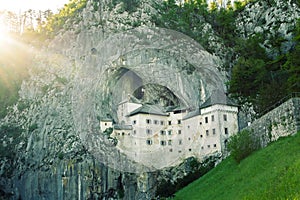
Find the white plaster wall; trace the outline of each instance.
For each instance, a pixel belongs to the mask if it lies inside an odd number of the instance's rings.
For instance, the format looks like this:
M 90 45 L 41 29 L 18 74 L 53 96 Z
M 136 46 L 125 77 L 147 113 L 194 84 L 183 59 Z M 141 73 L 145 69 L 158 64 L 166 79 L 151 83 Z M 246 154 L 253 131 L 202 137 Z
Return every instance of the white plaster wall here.
M 130 122 L 128 117 L 126 117 L 127 115 L 138 108 L 142 106 L 142 104 L 127 102 L 129 101 L 123 101 L 125 102 L 121 102 L 118 106 L 117 115 L 119 123 L 125 122 L 125 124 L 129 124 L 132 122 Z
M 112 128 L 113 127 L 112 122 L 113 121 L 100 121 L 100 129 L 102 132 L 106 130 L 108 128 Z
M 194 156 L 200 159 L 206 156 L 218 152 L 222 152 L 224 149 L 224 141 L 237 132 L 238 128 L 237 116 L 238 108 L 231 106 L 219 105 L 215 105 L 205 109 L 202 115 L 195 116 L 191 118 L 183 120 L 181 119 L 188 113 L 179 113 L 175 114 L 171 112 L 168 116 L 164 116 L 148 114 L 139 114 L 129 117 L 128 120 L 133 127 L 133 129 L 130 134 L 126 134 L 120 138 L 120 143 L 118 146 L 127 156 L 137 162 L 143 163 L 148 166 L 154 166 L 156 169 L 178 164 L 188 157 Z M 147 144 L 147 139 L 151 140 L 152 144 Z M 225 135 L 225 127 L 229 131 Z M 165 145 L 161 145 L 161 141 L 165 141 Z M 147 133 L 147 129 L 151 130 L 151 133 Z M 224 119 L 224 115 L 226 115 L 226 122 Z M 150 119 L 150 123 L 146 122 Z M 156 119 L 157 123 L 153 123 Z M 181 123 L 177 123 L 179 119 Z M 168 124 L 170 120 L 172 124 Z M 182 133 L 178 133 L 180 129 Z M 164 134 L 160 133 L 164 130 Z

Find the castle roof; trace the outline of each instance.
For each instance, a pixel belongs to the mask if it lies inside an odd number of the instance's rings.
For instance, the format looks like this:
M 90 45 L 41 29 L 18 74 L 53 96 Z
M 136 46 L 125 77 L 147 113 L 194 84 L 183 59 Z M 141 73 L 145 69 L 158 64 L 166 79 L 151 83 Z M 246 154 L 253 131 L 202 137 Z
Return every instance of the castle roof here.
M 211 95 L 200 107 L 200 109 L 208 107 L 214 105 L 219 104 L 223 105 L 234 106 L 238 107 L 238 104 L 237 104 L 227 96 L 224 92 L 225 91 L 218 90 L 214 90 Z
M 187 108 L 186 107 L 176 106 L 169 106 L 166 108 L 166 112 L 178 112 L 187 110 Z
M 112 127 L 116 130 L 132 130 L 132 128 L 133 130 L 132 125 L 117 124 L 116 124 Z
M 200 109 L 197 109 L 193 111 L 186 113 L 188 114 L 184 116 L 183 119 L 184 120 L 197 116 L 201 114 L 200 111 Z
M 100 121 L 105 122 L 111 122 L 114 121 L 110 118 L 101 118 Z
M 151 114 L 155 115 L 168 116 L 168 114 L 164 111 L 162 107 L 158 105 L 144 104 L 143 105 L 135 110 L 128 114 L 128 116 L 132 116 L 138 114 Z

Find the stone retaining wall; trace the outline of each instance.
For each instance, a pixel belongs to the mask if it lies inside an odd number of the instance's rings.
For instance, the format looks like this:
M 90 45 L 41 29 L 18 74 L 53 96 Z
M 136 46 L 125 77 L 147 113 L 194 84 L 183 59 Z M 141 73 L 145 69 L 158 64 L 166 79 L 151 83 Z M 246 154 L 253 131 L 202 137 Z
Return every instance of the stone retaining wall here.
M 300 129 L 300 98 L 292 98 L 287 101 L 276 108 L 267 113 L 244 129 L 249 129 L 253 131 L 253 133 L 260 137 L 261 141 L 263 147 L 269 143 L 276 140 L 280 137 L 296 134 Z

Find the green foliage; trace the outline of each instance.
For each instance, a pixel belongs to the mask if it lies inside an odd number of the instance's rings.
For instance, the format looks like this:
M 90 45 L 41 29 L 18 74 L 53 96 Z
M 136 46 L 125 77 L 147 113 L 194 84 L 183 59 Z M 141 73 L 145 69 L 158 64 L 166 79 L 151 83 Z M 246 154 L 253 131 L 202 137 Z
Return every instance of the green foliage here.
M 35 122 L 34 124 L 30 125 L 28 131 L 31 132 L 32 132 L 38 128 L 38 126 Z
M 294 136 L 290 136 L 279 140 L 271 144 L 267 147 L 256 152 L 238 164 L 237 162 L 230 157 L 223 161 L 216 167 L 202 177 L 176 193 L 174 199 L 178 200 L 189 199 L 195 199 L 199 200 L 206 199 L 214 199 L 218 200 L 223 199 L 249 199 L 253 200 L 270 199 L 300 199 L 300 172 L 300 131 Z
M 21 143 L 26 144 L 26 141 L 22 134 L 24 130 L 19 126 L 17 124 L 11 123 L 5 123 L 7 124 L 2 124 L 0 127 L 0 136 L 1 134 L 0 143 L 0 160 L 6 162 L 3 169 L 0 170 L 4 170 L 4 177 L 10 178 L 12 175 L 15 168 L 16 161 L 16 157 L 18 152 L 24 150 L 25 146 Z
M 58 157 L 61 161 L 64 157 L 64 153 L 63 152 L 60 152 L 58 153 Z
M 26 52 L 22 46 L 16 42 L 14 43 L 6 43 L 2 44 L 6 48 L 0 48 L 0 106 L 0 118 L 3 118 L 7 113 L 7 107 L 11 106 L 17 102 L 19 97 L 18 92 L 21 86 L 22 81 L 28 77 L 28 73 L 27 68 L 29 65 L 31 56 Z M 19 38 L 13 38 L 17 41 L 19 41 Z
M 2 124 L 0 127 L 0 133 L 1 137 L 0 144 L 1 142 L 0 149 L 0 156 L 1 160 L 4 158 L 6 158 L 10 160 L 12 160 L 14 159 L 17 152 L 17 147 L 20 143 L 20 142 L 24 141 L 24 138 L 22 136 L 23 129 L 16 124 L 12 123 L 8 123 L 6 124 Z
M 79 16 L 81 16 L 79 14 L 86 6 L 87 0 L 70 0 L 68 4 L 64 4 L 66 5 L 60 10 L 58 14 L 53 14 L 49 16 L 48 15 L 47 23 L 43 28 L 43 32 L 45 32 L 50 37 L 55 35 L 58 31 L 66 29 L 70 29 L 73 25 L 73 23 L 77 23 L 81 20 Z
M 222 8 L 220 9 L 214 9 L 210 11 L 208 21 L 212 26 L 212 27 L 217 35 L 222 38 L 227 46 L 232 47 L 235 45 L 235 39 L 236 37 L 234 33 L 236 28 L 235 23 L 235 13 L 233 9 L 228 9 Z
M 169 180 L 165 180 L 161 181 L 157 187 L 156 196 L 165 197 L 171 197 L 177 191 L 186 186 L 190 183 L 194 181 L 205 174 L 212 169 L 215 165 L 216 160 L 219 158 L 212 156 L 206 159 L 202 162 L 201 163 L 196 159 L 192 157 L 187 159 L 185 163 L 183 164 L 187 165 L 184 167 L 189 171 L 185 177 L 177 179 L 174 183 Z
M 207 49 L 209 50 L 208 43 L 208 36 L 204 37 L 198 32 L 203 30 L 200 28 L 203 26 L 203 22 L 205 22 L 206 18 L 209 14 L 207 5 L 205 0 L 186 1 L 182 4 L 178 5 L 175 0 L 166 0 L 155 9 L 159 12 L 159 15 L 153 16 L 153 20 L 157 26 L 161 27 L 175 30 L 183 33 L 191 37 L 197 41 L 201 44 Z
M 123 5 L 124 12 L 125 11 L 126 11 L 130 13 L 136 11 L 137 8 L 139 4 L 139 0 L 113 0 L 112 2 L 112 6 L 114 6 L 120 3 L 124 4 Z
M 245 158 L 260 148 L 260 143 L 259 139 L 255 137 L 251 131 L 247 130 L 243 130 L 235 135 L 233 135 L 230 139 L 228 143 L 228 147 L 232 157 L 239 163 Z
M 110 128 L 106 128 L 103 132 L 104 135 L 110 136 L 112 134 L 113 130 L 113 129 L 111 126 Z
M 261 46 L 261 45 L 266 39 L 264 35 L 257 34 L 247 39 L 239 39 L 235 48 L 235 52 L 239 57 L 233 66 L 231 79 L 229 83 L 229 92 L 234 96 L 239 98 L 241 104 L 246 101 L 252 103 L 254 106 L 254 110 L 260 115 L 264 113 L 270 107 L 292 92 L 300 92 L 300 46 L 299 42 L 300 34 L 300 24 L 299 21 L 294 32 L 294 38 L 295 46 L 289 52 L 285 53 L 281 50 L 282 43 L 286 41 L 279 36 L 274 38 L 271 42 L 273 50 L 272 56 L 269 56 Z
M 229 93 L 238 99 L 240 104 L 247 102 L 253 105 L 257 115 L 260 115 L 277 102 L 290 93 L 300 91 L 300 71 L 299 62 L 300 47 L 299 43 L 300 33 L 300 21 L 297 25 L 294 32 L 295 41 L 295 46 L 287 54 L 283 44 L 287 41 L 278 33 L 273 34 L 273 38 L 267 38 L 267 34 L 261 34 L 245 35 L 241 36 L 236 34 L 236 17 L 245 7 L 249 3 L 257 1 L 253 0 L 237 1 L 233 7 L 229 6 L 225 8 L 218 8 L 217 3 L 213 2 L 209 8 L 205 0 L 188 0 L 178 5 L 175 0 L 166 0 L 162 5 L 158 5 L 157 9 L 160 15 L 152 17 L 157 26 L 176 30 L 185 34 L 196 40 L 209 52 L 217 54 L 210 44 L 210 33 L 202 31 L 205 23 L 211 24 L 214 32 L 223 41 L 225 46 L 233 49 L 233 51 L 228 51 L 225 56 L 227 61 L 222 68 L 229 70 L 232 76 L 229 82 Z M 267 51 L 262 46 L 267 40 L 269 45 L 273 46 Z M 273 5 L 273 0 L 268 2 Z
M 264 78 L 266 73 L 265 64 L 264 60 L 259 59 L 255 59 L 251 57 L 248 58 L 240 57 L 237 62 L 234 66 L 232 70 L 232 77 L 230 83 L 230 93 L 233 93 L 239 96 L 242 96 L 250 98 L 255 98 L 258 88 L 259 90 L 259 85 L 264 82 L 265 82 Z
M 299 58 L 300 52 L 300 19 L 299 19 L 295 30 L 294 32 L 295 38 L 294 36 L 295 45 L 293 49 L 288 53 L 287 53 L 286 57 L 287 57 L 286 61 L 283 65 L 284 69 L 286 69 L 287 70 L 289 75 L 287 80 L 287 84 L 288 92 L 300 92 L 300 56 Z

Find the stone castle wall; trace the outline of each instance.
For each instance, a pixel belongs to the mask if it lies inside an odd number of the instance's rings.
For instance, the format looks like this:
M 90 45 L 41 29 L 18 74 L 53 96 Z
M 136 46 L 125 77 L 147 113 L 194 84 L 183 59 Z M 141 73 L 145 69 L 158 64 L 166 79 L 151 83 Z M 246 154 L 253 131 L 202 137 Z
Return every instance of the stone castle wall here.
M 292 98 L 287 101 L 276 108 L 267 113 L 244 129 L 249 129 L 260 138 L 263 147 L 269 143 L 276 140 L 280 137 L 296 134 L 300 129 L 300 98 L 298 97 L 296 98 Z

